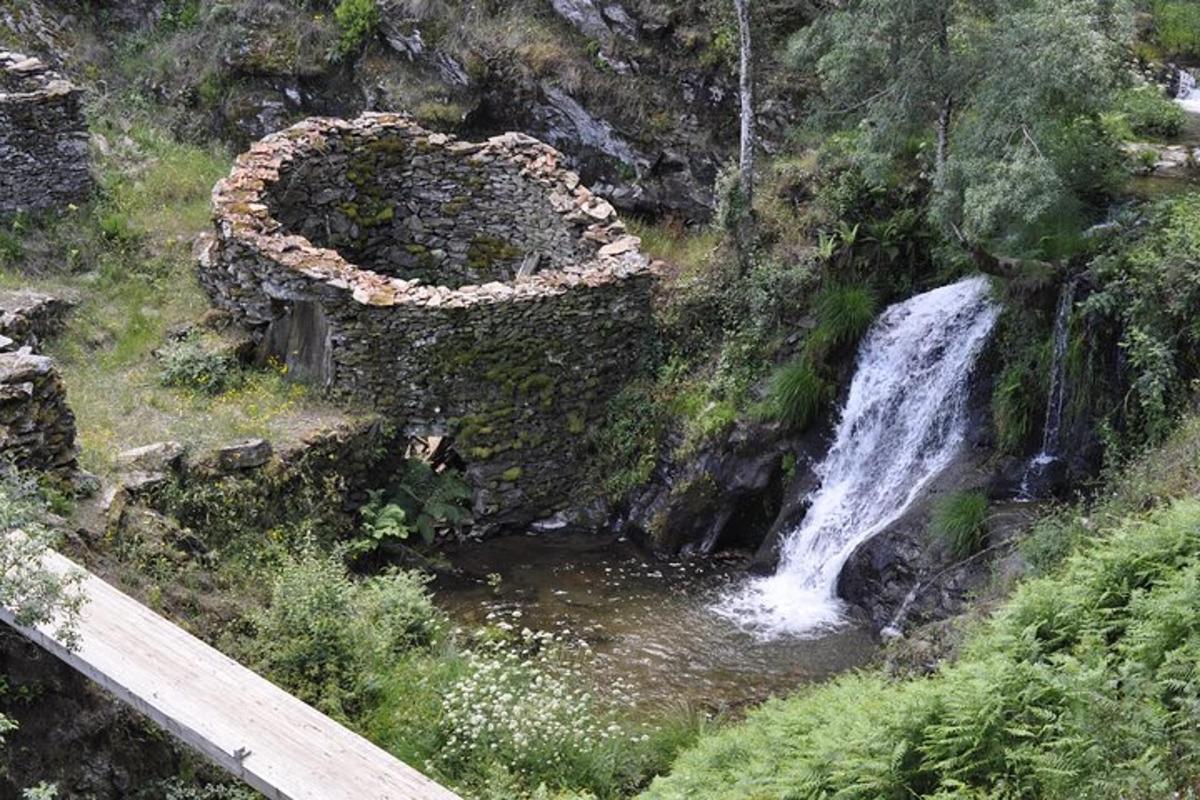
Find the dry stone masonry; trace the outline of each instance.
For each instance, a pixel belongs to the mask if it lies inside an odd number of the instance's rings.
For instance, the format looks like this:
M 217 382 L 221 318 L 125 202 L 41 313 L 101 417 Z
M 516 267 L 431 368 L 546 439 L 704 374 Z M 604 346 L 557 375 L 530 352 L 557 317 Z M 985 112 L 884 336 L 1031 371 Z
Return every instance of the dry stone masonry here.
M 293 374 L 339 397 L 371 403 L 411 432 L 451 435 L 477 489 L 476 514 L 487 523 L 520 523 L 563 511 L 579 486 L 587 432 L 632 369 L 652 333 L 651 298 L 657 272 L 606 201 L 590 194 L 575 174 L 560 167 L 560 153 L 539 141 L 513 132 L 476 144 L 423 130 L 401 114 L 369 114 L 352 121 L 314 118 L 263 139 L 239 158 L 232 174 L 214 188 L 216 236 L 201 253 L 201 278 L 215 302 L 258 333 L 261 355 L 280 359 Z
M 57 209 L 85 198 L 93 185 L 88 165 L 87 133 L 79 90 L 38 59 L 0 50 L 0 217 L 23 212 L 33 213 Z
M 67 404 L 65 388 L 50 358 L 23 349 L 17 352 L 0 353 L 0 457 L 22 469 L 52 472 L 68 477 L 75 472 L 77 451 L 75 444 L 75 418 Z

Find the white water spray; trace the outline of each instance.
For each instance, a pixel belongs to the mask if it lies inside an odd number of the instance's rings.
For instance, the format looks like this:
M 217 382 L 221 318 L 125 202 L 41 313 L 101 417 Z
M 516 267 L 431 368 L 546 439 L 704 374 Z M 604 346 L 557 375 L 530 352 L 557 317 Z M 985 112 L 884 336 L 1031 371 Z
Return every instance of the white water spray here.
M 1186 70 L 1178 70 L 1179 81 L 1175 99 L 1187 112 L 1200 114 L 1200 90 L 1197 86 L 1196 77 L 1190 72 Z
M 836 596 L 836 583 L 843 566 L 857 547 L 901 516 L 925 486 L 949 465 L 964 443 L 968 423 L 967 404 L 973 367 L 995 324 L 1000 311 L 990 298 L 987 278 L 973 277 L 912 298 L 885 311 L 860 345 L 857 368 L 830 452 L 816 470 L 821 482 L 803 522 L 785 538 L 776 575 L 752 581 L 716 606 L 716 612 L 761 635 L 812 634 L 840 622 L 842 607 Z

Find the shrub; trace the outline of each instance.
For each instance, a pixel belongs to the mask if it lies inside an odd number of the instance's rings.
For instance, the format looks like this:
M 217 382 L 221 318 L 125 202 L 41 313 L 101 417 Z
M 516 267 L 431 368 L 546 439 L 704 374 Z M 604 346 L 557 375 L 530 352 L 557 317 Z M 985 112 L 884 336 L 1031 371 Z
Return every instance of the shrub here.
M 1129 132 L 1136 136 L 1169 139 L 1179 136 L 1187 121 L 1186 112 L 1177 104 L 1164 97 L 1157 88 L 1146 87 L 1126 91 L 1120 96 L 1118 105 L 1119 111 L 1129 128 Z
M 78 593 L 79 576 L 58 576 L 43 570 L 40 565 L 44 554 L 56 543 L 57 533 L 48 526 L 49 509 L 36 481 L 19 473 L 9 464 L 0 463 L 0 584 L 0 607 L 12 612 L 19 623 L 30 626 L 48 622 L 61 613 L 58 633 L 69 641 L 73 639 L 75 615 L 83 601 Z M 25 534 L 19 537 L 7 535 L 15 530 Z M 5 720 L 0 714 L 0 724 Z
M 1160 46 L 1169 53 L 1177 55 L 1200 55 L 1200 5 L 1189 0 L 1157 0 L 1153 6 L 1155 34 Z
M 942 498 L 935 504 L 929 527 L 933 534 L 945 542 L 956 557 L 963 558 L 973 554 L 981 548 L 986 532 L 986 524 L 988 512 L 988 500 L 984 493 L 977 491 L 965 491 L 953 493 Z
M 1200 284 L 1195 279 L 1195 265 L 1200 257 L 1200 193 L 1190 193 L 1166 199 L 1151 208 L 1148 224 L 1133 226 L 1113 244 L 1108 253 L 1092 261 L 1091 274 L 1098 288 L 1081 303 L 1088 324 L 1097 330 L 1115 330 L 1127 366 L 1127 394 L 1120 421 L 1123 435 L 1129 441 L 1157 443 L 1168 433 L 1189 395 L 1188 386 L 1200 373 L 1200 327 L 1194 323 L 1200 313 Z
M 770 379 L 767 396 L 760 410 L 761 416 L 777 419 L 792 430 L 802 431 L 814 422 L 832 397 L 832 387 L 820 376 L 807 358 L 800 358 L 777 369 Z
M 375 0 L 341 0 L 334 10 L 334 17 L 341 31 L 341 36 L 338 46 L 339 51 L 343 56 L 354 52 L 370 37 L 374 35 L 379 25 L 380 14 Z
M 229 353 L 209 350 L 199 337 L 190 336 L 169 343 L 159 351 L 160 381 L 164 386 L 181 388 L 212 396 L 221 394 L 239 385 L 243 378 L 240 365 Z
M 254 617 L 256 636 L 253 644 L 260 667 L 272 678 L 303 699 L 337 717 L 350 717 L 360 711 L 374 674 L 389 668 L 403 652 L 431 644 L 442 622 L 424 587 L 425 580 L 415 573 L 397 572 L 360 582 L 353 581 L 338 560 L 310 555 L 283 566 L 275 580 L 268 608 Z

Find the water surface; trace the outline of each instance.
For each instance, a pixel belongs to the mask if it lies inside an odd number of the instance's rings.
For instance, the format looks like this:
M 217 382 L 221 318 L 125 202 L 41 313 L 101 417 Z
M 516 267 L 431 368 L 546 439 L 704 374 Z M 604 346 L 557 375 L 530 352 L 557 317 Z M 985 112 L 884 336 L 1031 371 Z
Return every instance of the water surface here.
M 516 627 L 556 632 L 586 641 L 595 655 L 592 667 L 601 686 L 618 677 L 628 685 L 642 711 L 686 702 L 700 707 L 729 708 L 760 701 L 869 662 L 877 650 L 876 638 L 868 629 L 850 625 L 816 639 L 782 639 L 762 641 L 712 613 L 711 606 L 733 583 L 744 579 L 741 562 L 713 560 L 661 562 L 647 555 L 631 543 L 614 537 L 577 534 L 542 534 L 535 536 L 512 536 L 464 546 L 449 556 L 464 578 L 441 578 L 432 586 L 437 602 L 462 624 L 502 623 Z

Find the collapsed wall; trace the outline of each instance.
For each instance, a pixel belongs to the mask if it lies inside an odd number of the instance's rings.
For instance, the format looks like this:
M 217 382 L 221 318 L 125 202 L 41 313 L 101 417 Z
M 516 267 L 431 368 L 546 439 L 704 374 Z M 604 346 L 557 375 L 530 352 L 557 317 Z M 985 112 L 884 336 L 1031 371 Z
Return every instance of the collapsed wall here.
M 474 144 L 423 130 L 401 114 L 369 114 L 352 121 L 313 118 L 255 143 L 214 191 L 216 238 L 201 259 L 201 279 L 215 302 L 258 333 L 262 355 L 284 361 L 290 373 L 338 397 L 370 403 L 412 432 L 451 435 L 476 488 L 476 516 L 493 523 L 530 521 L 564 509 L 579 486 L 587 433 L 638 361 L 652 333 L 651 298 L 656 273 L 607 202 L 590 194 L 575 174 L 560 168 L 557 150 L 517 133 Z
M 23 470 L 53 472 L 69 478 L 76 471 L 75 418 L 66 401 L 65 387 L 50 358 L 30 353 L 26 347 L 19 351 L 0 353 L 0 459 Z
M 0 50 L 0 217 L 20 213 L 33 213 L 58 209 L 85 199 L 93 186 L 88 164 L 87 130 L 83 113 L 81 91 L 38 59 Z

